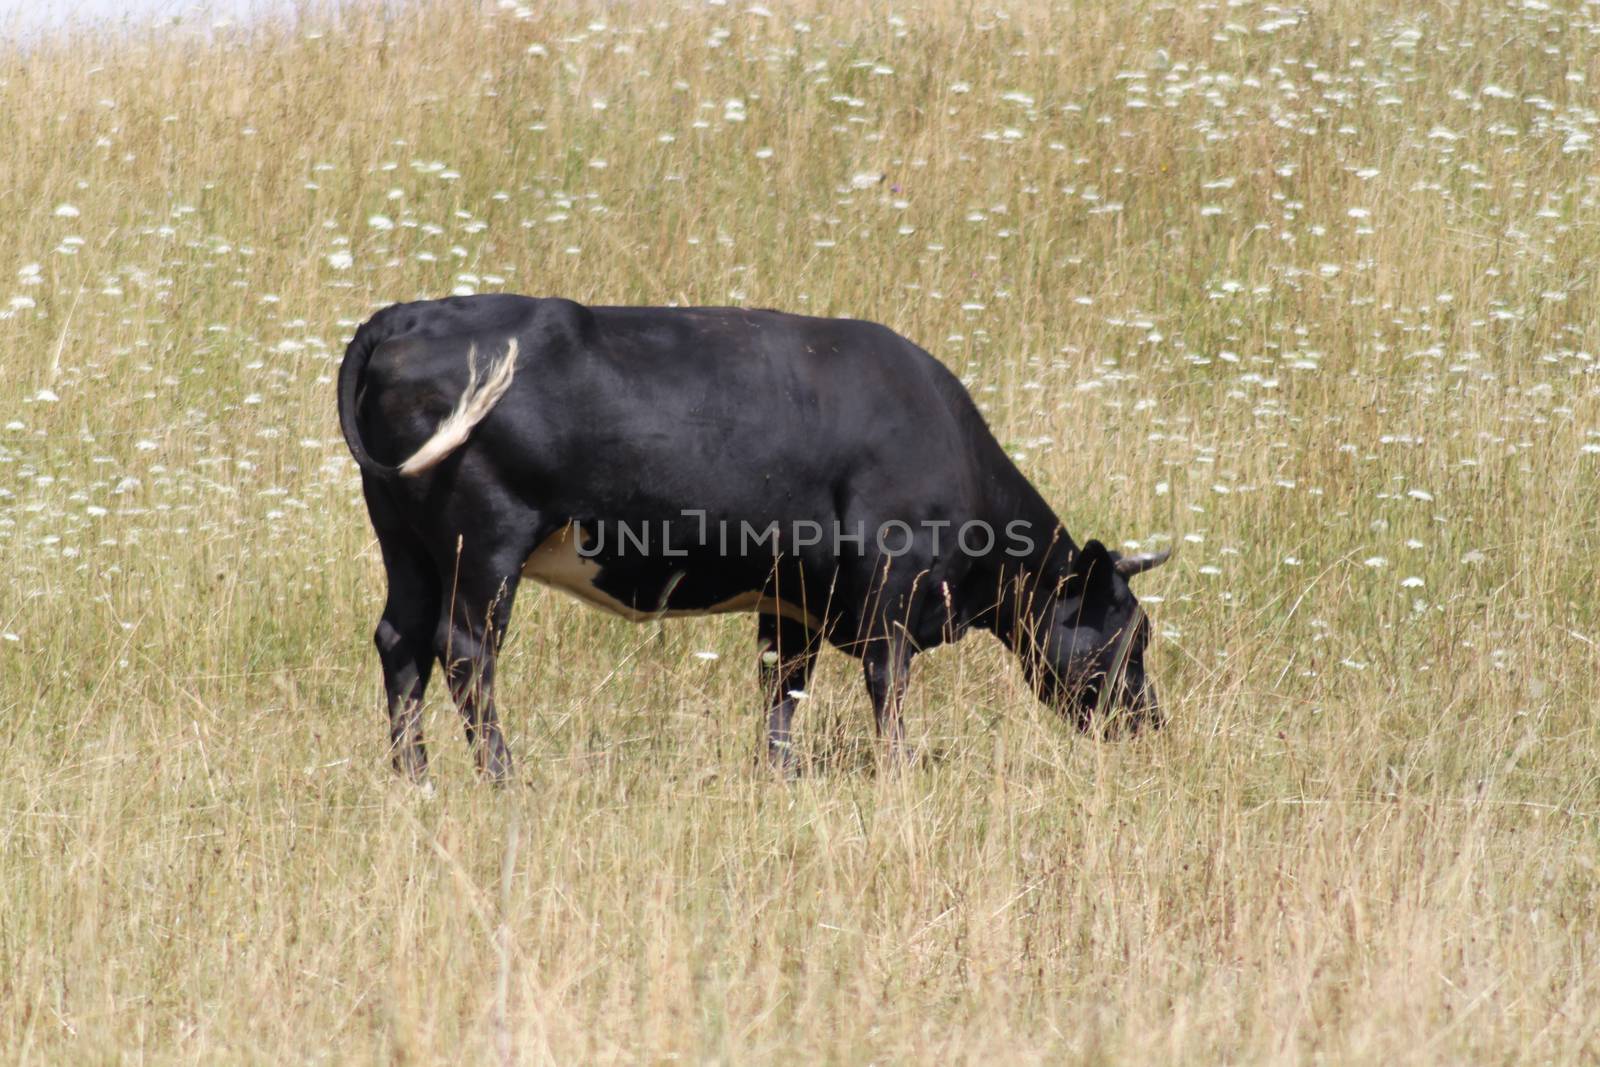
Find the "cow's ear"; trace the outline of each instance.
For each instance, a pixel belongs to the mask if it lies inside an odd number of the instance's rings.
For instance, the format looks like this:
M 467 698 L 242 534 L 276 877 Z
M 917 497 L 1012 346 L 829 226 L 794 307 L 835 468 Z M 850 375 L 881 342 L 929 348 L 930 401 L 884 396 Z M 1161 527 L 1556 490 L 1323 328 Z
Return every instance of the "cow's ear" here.
M 1072 566 L 1073 574 L 1068 586 L 1087 601 L 1092 602 L 1112 599 L 1114 591 L 1115 562 L 1113 556 L 1100 541 L 1092 539 L 1083 546 Z

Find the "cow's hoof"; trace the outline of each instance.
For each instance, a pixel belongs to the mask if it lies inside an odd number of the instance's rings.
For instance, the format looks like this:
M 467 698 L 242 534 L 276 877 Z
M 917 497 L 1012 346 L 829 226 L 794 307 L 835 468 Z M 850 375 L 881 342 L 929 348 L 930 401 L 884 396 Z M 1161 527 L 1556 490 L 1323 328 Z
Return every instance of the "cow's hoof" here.
M 391 761 L 394 772 L 402 779 L 413 784 L 419 784 L 427 780 L 428 774 L 427 760 L 420 746 L 399 747 L 394 750 Z
M 770 743 L 767 755 L 767 765 L 770 771 L 786 782 L 796 781 L 801 775 L 800 761 L 793 748 L 791 742 Z
M 512 760 L 508 749 L 502 737 L 497 732 L 490 737 L 481 742 L 476 751 L 477 767 L 480 777 L 498 787 L 507 784 L 512 775 Z
M 887 768 L 893 771 L 897 771 L 913 769 L 923 762 L 923 753 L 919 747 L 908 743 L 901 742 L 890 745 L 884 752 L 884 763 Z

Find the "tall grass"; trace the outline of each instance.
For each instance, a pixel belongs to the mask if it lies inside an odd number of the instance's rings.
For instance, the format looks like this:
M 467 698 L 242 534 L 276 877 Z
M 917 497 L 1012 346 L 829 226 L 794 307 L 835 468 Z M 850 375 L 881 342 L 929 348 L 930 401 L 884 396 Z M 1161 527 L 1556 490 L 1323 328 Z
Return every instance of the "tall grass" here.
M 0 1054 L 7 1062 L 661 1062 L 1456 1062 L 1591 1061 L 1600 1055 L 1597 515 L 1597 46 L 1593 4 L 1207 5 L 816 5 L 396 5 L 228 27 L 204 22 L 11 43 L 0 54 L 0 709 Z M 456 290 L 552 293 L 594 303 L 733 303 L 878 319 L 921 342 L 964 376 L 1002 439 L 1079 536 L 1178 548 L 1175 563 L 1140 580 L 1158 628 L 1151 666 L 1173 721 L 1161 734 L 1114 745 L 1081 738 L 1036 705 L 1008 656 L 981 638 L 918 659 L 908 722 L 932 759 L 906 775 L 874 774 L 870 714 L 854 663 L 827 655 L 797 724 L 809 773 L 790 787 L 762 772 L 753 620 L 733 617 L 636 628 L 534 587 L 523 591 L 501 684 L 519 784 L 497 792 L 474 783 L 455 713 L 437 693 L 428 707 L 438 794 L 428 799 L 389 776 L 373 630 L 382 572 L 334 414 L 332 377 L 346 337 L 377 305 Z

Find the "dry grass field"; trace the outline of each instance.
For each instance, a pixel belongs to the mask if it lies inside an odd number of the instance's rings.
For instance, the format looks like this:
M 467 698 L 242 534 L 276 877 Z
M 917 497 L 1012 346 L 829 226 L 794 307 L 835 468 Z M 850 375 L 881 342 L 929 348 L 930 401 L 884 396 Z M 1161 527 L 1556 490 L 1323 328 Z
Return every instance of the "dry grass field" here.
M 0 1060 L 10 1063 L 887 1063 L 1564 1063 L 1600 1058 L 1600 398 L 1600 4 L 1575 0 L 1011 5 L 529 4 L 308 11 L 293 26 L 180 24 L 6 43 L 0 56 L 0 904 Z M 518 780 L 502 791 L 476 783 L 455 712 L 437 690 L 428 703 L 435 795 L 392 779 L 372 631 L 383 601 L 381 564 L 336 420 L 332 376 L 355 323 L 397 299 L 496 289 L 613 303 L 730 303 L 878 319 L 922 343 L 966 379 L 999 436 L 1079 537 L 1178 553 L 1143 580 L 1169 728 L 1122 743 L 1081 737 L 1037 704 L 1010 656 L 984 635 L 920 658 L 908 697 L 909 732 L 931 756 L 907 773 L 879 773 L 857 665 L 828 653 L 797 721 L 807 774 L 790 786 L 764 772 L 752 617 L 634 626 L 533 586 L 522 595 L 500 682 Z

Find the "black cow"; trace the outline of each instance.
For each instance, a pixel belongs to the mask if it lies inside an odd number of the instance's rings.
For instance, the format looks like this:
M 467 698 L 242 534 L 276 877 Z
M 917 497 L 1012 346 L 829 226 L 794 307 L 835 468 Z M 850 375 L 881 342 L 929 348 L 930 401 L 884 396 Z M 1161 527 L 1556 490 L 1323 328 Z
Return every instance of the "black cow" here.
M 769 698 L 767 743 L 775 767 L 794 771 L 789 725 L 823 639 L 861 659 L 879 733 L 897 758 L 904 751 L 900 704 L 912 656 L 976 628 L 989 630 L 1015 652 L 1040 698 L 1086 724 L 1097 707 L 1123 706 L 1133 724 L 1160 721 L 1156 698 L 1143 666 L 1149 628 L 1127 581 L 1167 556 L 1121 557 L 1093 539 L 1080 548 L 993 437 L 964 387 L 943 365 L 911 342 L 875 323 L 732 308 L 585 307 L 566 300 L 487 294 L 390 306 L 359 327 L 346 352 L 338 381 L 340 425 L 356 462 L 388 577 L 388 599 L 375 635 L 387 690 L 394 766 L 414 778 L 426 773 L 419 708 L 434 658 L 441 662 L 482 771 L 498 780 L 511 768 L 492 695 L 495 658 L 520 580 L 526 575 L 632 620 L 735 611 L 758 612 L 761 671 Z

